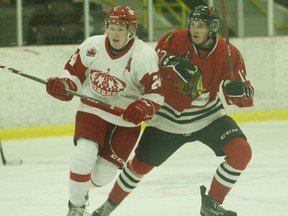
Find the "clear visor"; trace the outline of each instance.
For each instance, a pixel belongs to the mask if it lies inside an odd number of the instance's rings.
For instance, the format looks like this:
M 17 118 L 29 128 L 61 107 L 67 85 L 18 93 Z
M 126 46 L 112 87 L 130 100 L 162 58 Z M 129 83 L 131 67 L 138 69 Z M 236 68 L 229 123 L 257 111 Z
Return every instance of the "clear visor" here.
M 124 24 L 123 24 L 107 23 L 106 26 L 106 30 L 119 31 L 123 31 L 128 30 L 128 26 Z
M 206 22 L 202 20 L 193 20 L 191 19 L 188 24 L 188 26 L 187 26 L 189 30 L 194 30 L 207 31 L 208 29 L 207 22 Z

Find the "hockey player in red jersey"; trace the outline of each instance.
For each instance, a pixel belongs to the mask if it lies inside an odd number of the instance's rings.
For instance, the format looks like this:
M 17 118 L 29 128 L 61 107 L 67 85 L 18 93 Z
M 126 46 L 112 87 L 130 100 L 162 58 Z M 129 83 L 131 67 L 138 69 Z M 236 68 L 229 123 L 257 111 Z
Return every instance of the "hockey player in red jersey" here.
M 149 122 L 142 135 L 132 160 L 128 162 L 119 176 L 111 192 L 107 201 L 94 212 L 92 216 L 108 216 L 140 182 L 144 175 L 150 172 L 155 166 L 159 166 L 171 156 L 175 151 L 187 142 L 199 141 L 211 148 L 217 156 L 224 156 L 224 161 L 218 166 L 211 183 L 210 188 L 207 195 L 205 186 L 200 186 L 202 204 L 200 212 L 201 216 L 237 216 L 236 212 L 224 209 L 221 205 L 228 193 L 248 164 L 252 155 L 251 147 L 242 131 L 234 120 L 225 113 L 223 105 L 218 95 L 222 88 L 226 102 L 230 105 L 235 105 L 239 107 L 248 107 L 253 106 L 253 98 L 254 90 L 247 78 L 244 62 L 240 52 L 235 46 L 231 45 L 231 53 L 233 61 L 233 76 L 230 71 L 226 44 L 224 39 L 217 38 L 216 34 L 220 25 L 218 14 L 214 8 L 205 6 L 197 6 L 188 17 L 187 30 L 176 30 L 165 35 L 158 43 L 156 49 L 160 58 L 162 84 L 165 94 L 165 100 L 164 104 L 157 113 Z
M 116 6 L 108 13 L 105 20 L 105 35 L 93 36 L 83 42 L 65 65 L 65 69 L 62 77 L 49 79 L 46 86 L 47 92 L 54 97 L 63 101 L 70 101 L 73 96 L 64 90 L 67 89 L 78 92 L 108 104 L 114 105 L 123 109 L 124 113 L 104 107 L 98 104 L 82 99 L 76 116 L 76 125 L 74 139 L 75 146 L 73 150 L 70 165 L 70 195 L 68 205 L 69 209 L 68 216 L 84 216 L 89 215 L 85 209 L 88 196 L 89 188 L 103 186 L 110 182 L 115 176 L 118 169 L 122 169 L 140 134 L 140 125 L 141 121 L 150 119 L 159 109 L 164 100 L 162 89 L 158 63 L 159 59 L 155 50 L 136 37 L 137 19 L 134 11 L 128 7 Z

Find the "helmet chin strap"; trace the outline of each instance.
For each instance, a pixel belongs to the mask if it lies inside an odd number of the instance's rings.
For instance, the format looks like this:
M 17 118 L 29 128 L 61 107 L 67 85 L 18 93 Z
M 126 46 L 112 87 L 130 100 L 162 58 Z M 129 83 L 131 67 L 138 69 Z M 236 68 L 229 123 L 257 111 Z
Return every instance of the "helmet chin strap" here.
M 203 42 L 199 44 L 195 44 L 199 47 L 202 48 L 209 48 L 209 46 L 203 46 L 206 42 L 213 38 L 211 35 L 214 33 L 210 31 L 209 30 L 207 37 L 207 39 Z
M 114 48 L 112 49 L 119 52 L 125 49 L 127 45 L 130 41 L 132 39 L 136 36 L 136 30 L 134 33 L 130 33 L 127 35 L 127 39 L 123 46 L 119 49 L 116 49 Z
M 125 51 L 125 49 L 131 40 L 132 39 L 135 37 L 136 33 L 133 33 L 130 37 L 128 34 L 127 39 L 127 40 L 123 46 L 119 49 L 117 49 L 111 46 L 110 41 L 109 43 L 109 47 L 112 52 L 112 53 L 116 54 L 122 52 L 124 49 Z
M 122 46 L 125 47 L 130 41 L 130 40 L 134 38 L 136 34 L 135 31 L 134 33 L 130 35 L 130 32 L 127 36 L 127 39 L 124 45 Z M 121 47 L 121 49 L 122 49 L 122 48 Z

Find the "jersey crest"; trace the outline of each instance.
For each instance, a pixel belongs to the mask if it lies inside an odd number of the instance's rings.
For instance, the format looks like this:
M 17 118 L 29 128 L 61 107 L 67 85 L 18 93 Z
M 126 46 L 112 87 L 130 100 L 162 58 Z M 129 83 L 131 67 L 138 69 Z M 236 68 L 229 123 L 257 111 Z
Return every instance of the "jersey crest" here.
M 188 96 L 194 100 L 198 98 L 203 92 L 204 90 L 202 78 L 202 75 L 198 75 L 200 76 L 193 77 L 188 83 L 185 83 L 182 81 L 175 82 L 175 86 L 178 88 L 178 92 L 184 94 Z
M 101 71 L 97 70 L 90 70 L 90 82 L 92 90 L 93 90 L 99 94 L 105 96 L 115 96 L 117 95 L 124 90 L 127 86 L 127 84 L 123 81 L 116 77 L 111 75 L 110 73 L 110 69 L 108 68 L 106 72 Z

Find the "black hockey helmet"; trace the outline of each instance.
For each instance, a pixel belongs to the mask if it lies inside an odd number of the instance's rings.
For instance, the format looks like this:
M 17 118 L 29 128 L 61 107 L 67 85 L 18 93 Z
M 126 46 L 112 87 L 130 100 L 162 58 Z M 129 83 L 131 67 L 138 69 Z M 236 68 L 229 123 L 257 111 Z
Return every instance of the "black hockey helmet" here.
M 200 5 L 200 6 L 195 7 L 189 15 L 188 14 L 187 21 L 187 29 L 189 29 L 192 21 L 201 21 L 206 23 L 209 30 L 209 31 L 213 32 L 217 32 L 218 31 L 220 26 L 220 22 L 219 17 L 217 12 L 214 7 Z

